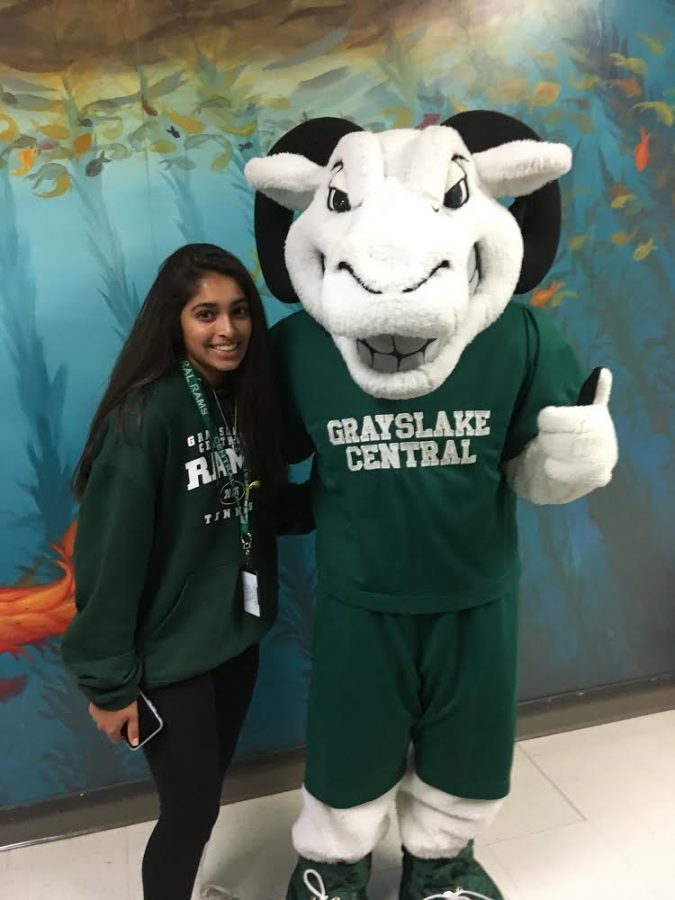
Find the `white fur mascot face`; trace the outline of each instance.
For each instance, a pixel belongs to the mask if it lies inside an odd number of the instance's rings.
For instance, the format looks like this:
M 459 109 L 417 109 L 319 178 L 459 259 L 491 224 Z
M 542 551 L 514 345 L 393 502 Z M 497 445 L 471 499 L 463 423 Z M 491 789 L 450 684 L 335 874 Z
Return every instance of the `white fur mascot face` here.
M 533 140 L 512 141 L 471 155 L 459 133 L 451 127 L 437 126 L 423 130 L 396 130 L 376 134 L 358 130 L 341 137 L 324 167 L 299 154 L 283 152 L 249 161 L 245 176 L 258 191 L 287 209 L 301 211 L 289 228 L 285 246 L 285 263 L 292 285 L 306 310 L 331 334 L 355 382 L 370 395 L 391 399 L 413 398 L 433 391 L 450 375 L 466 345 L 501 314 L 516 288 L 523 259 L 523 240 L 518 222 L 497 198 L 527 196 L 570 169 L 572 152 L 566 146 Z

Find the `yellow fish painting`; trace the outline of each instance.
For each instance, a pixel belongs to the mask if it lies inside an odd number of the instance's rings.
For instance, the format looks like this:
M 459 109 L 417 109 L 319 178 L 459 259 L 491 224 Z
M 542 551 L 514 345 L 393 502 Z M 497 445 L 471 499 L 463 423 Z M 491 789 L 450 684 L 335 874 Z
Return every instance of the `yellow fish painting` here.
M 469 106 L 458 101 L 454 98 L 452 94 L 448 94 L 448 99 L 454 111 L 458 113 L 464 112 L 468 110 Z
M 109 117 L 110 120 L 114 122 L 114 124 L 103 129 L 102 128 L 102 133 L 105 138 L 110 141 L 116 141 L 121 135 L 124 129 L 124 121 L 119 117 Z
M 59 197 L 67 191 L 70 186 L 70 176 L 66 171 L 63 175 L 59 175 L 54 182 L 54 187 L 49 191 L 35 191 L 36 197 L 40 197 L 44 200 L 48 200 L 54 197 Z
M 257 132 L 257 122 L 250 122 L 239 125 L 233 121 L 228 119 L 223 124 L 217 123 L 217 127 L 223 132 L 241 137 L 251 137 Z M 410 122 L 412 117 L 411 113 L 407 112 Z M 397 126 L 396 127 L 408 127 L 406 126 Z
M 629 203 L 633 200 L 636 199 L 636 195 L 631 193 L 624 193 L 614 198 L 611 203 L 611 208 L 616 209 L 622 209 Z
M 164 139 L 159 139 L 149 144 L 148 148 L 151 152 L 166 154 L 173 153 L 177 149 L 175 144 L 168 140 Z
M 633 109 L 638 109 L 642 110 L 649 109 L 653 110 L 656 114 L 659 120 L 669 127 L 672 127 L 675 123 L 675 107 L 663 101 L 645 101 L 633 105 Z
M 0 111 L 0 126 L 4 122 L 7 126 L 5 129 L 0 131 L 0 141 L 12 141 L 18 136 L 19 132 L 18 125 L 12 117 L 7 114 Z
M 596 75 L 589 75 L 585 76 L 580 80 L 575 77 L 573 73 L 569 74 L 568 79 L 571 86 L 579 90 L 584 90 L 591 89 L 597 86 L 601 81 L 600 77 Z
M 494 102 L 516 103 L 521 101 L 527 97 L 529 92 L 529 83 L 527 79 L 523 78 L 507 78 L 498 85 L 497 87 L 490 91 L 491 96 Z
M 581 114 L 575 114 L 570 117 L 570 121 L 574 122 L 583 134 L 590 134 L 594 129 L 594 121 L 590 116 Z
M 222 171 L 226 169 L 233 157 L 233 150 L 232 145 L 228 143 L 225 147 L 225 152 L 215 157 L 211 164 L 211 168 L 215 171 Z
M 42 198 L 47 199 L 55 197 L 65 193 L 71 185 L 70 175 L 65 167 L 58 163 L 50 162 L 44 165 L 35 173 L 27 177 L 33 184 L 33 190 L 36 196 Z M 53 182 L 54 187 L 49 190 L 41 192 L 36 190 L 43 181 L 48 181 Z
M 657 38 L 653 38 L 643 32 L 638 32 L 637 37 L 647 45 L 652 53 L 656 55 L 662 55 L 665 51 L 665 47 L 662 41 L 658 40 Z
M 542 52 L 535 55 L 536 60 L 543 68 L 553 68 L 557 66 L 558 60 L 554 52 Z
M 640 262 L 648 258 L 658 248 L 655 243 L 652 237 L 648 241 L 638 245 L 633 254 L 633 258 L 636 262 Z
M 412 114 L 410 110 L 402 106 L 394 106 L 381 111 L 380 115 L 383 117 L 393 117 L 393 121 L 391 127 L 395 129 L 410 127 L 412 120 Z
M 57 177 L 54 182 L 54 186 L 51 190 L 43 192 L 35 192 L 36 196 L 44 199 L 48 199 L 60 196 L 65 193 L 70 188 L 71 184 L 70 176 L 67 171 Z
M 188 134 L 194 134 L 201 133 L 204 129 L 204 124 L 194 117 L 182 116 L 170 110 L 166 110 L 166 114 L 170 120 L 184 132 Z
M 611 61 L 618 67 L 627 69 L 635 74 L 643 76 L 647 74 L 648 70 L 648 65 L 644 60 L 638 57 L 628 57 L 618 53 L 614 52 L 610 54 Z
M 52 139 L 61 141 L 69 137 L 70 132 L 68 128 L 62 125 L 50 123 L 46 124 L 41 124 L 32 119 L 33 126 L 42 134 Z

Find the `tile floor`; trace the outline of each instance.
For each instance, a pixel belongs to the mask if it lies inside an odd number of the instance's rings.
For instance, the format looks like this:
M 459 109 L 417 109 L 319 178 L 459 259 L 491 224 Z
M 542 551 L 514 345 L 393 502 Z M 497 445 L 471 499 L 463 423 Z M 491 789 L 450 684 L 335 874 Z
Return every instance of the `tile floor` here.
M 635 900 L 648 897 L 675 900 L 675 711 L 519 742 L 516 752 L 512 793 L 496 822 L 478 843 L 477 855 L 510 900 Z M 141 856 L 152 822 L 134 826 L 0 853 L 0 899 L 5 900 L 143 900 L 139 878 Z M 283 897 L 294 858 L 288 833 L 299 808 L 299 793 L 295 791 L 223 807 L 211 841 L 204 869 L 205 878 L 226 885 L 240 900 L 276 900 Z M 399 852 L 395 826 L 376 854 L 370 893 L 371 900 L 396 900 L 399 874 Z

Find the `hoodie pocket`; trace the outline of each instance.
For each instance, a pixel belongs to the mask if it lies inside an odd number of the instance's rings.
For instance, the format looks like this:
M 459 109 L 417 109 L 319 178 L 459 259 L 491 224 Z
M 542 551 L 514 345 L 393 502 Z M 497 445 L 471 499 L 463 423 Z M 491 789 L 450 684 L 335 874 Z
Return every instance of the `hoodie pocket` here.
M 154 644 L 177 641 L 184 645 L 209 643 L 220 638 L 232 628 L 236 627 L 235 602 L 237 592 L 239 569 L 231 565 L 221 565 L 199 570 L 189 574 L 175 603 L 164 618 L 156 625 L 150 628 L 146 637 L 146 643 Z

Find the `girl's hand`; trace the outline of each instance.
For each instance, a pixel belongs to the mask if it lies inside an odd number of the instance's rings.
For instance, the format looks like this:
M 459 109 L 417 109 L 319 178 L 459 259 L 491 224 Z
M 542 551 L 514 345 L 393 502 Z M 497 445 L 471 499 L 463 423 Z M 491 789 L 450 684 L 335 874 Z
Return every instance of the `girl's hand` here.
M 100 731 L 104 732 L 111 741 L 116 744 L 121 741 L 121 728 L 127 723 L 127 734 L 132 746 L 136 746 L 138 742 L 138 711 L 137 702 L 135 701 L 125 708 L 118 710 L 103 710 L 91 702 L 89 706 L 89 713 Z

